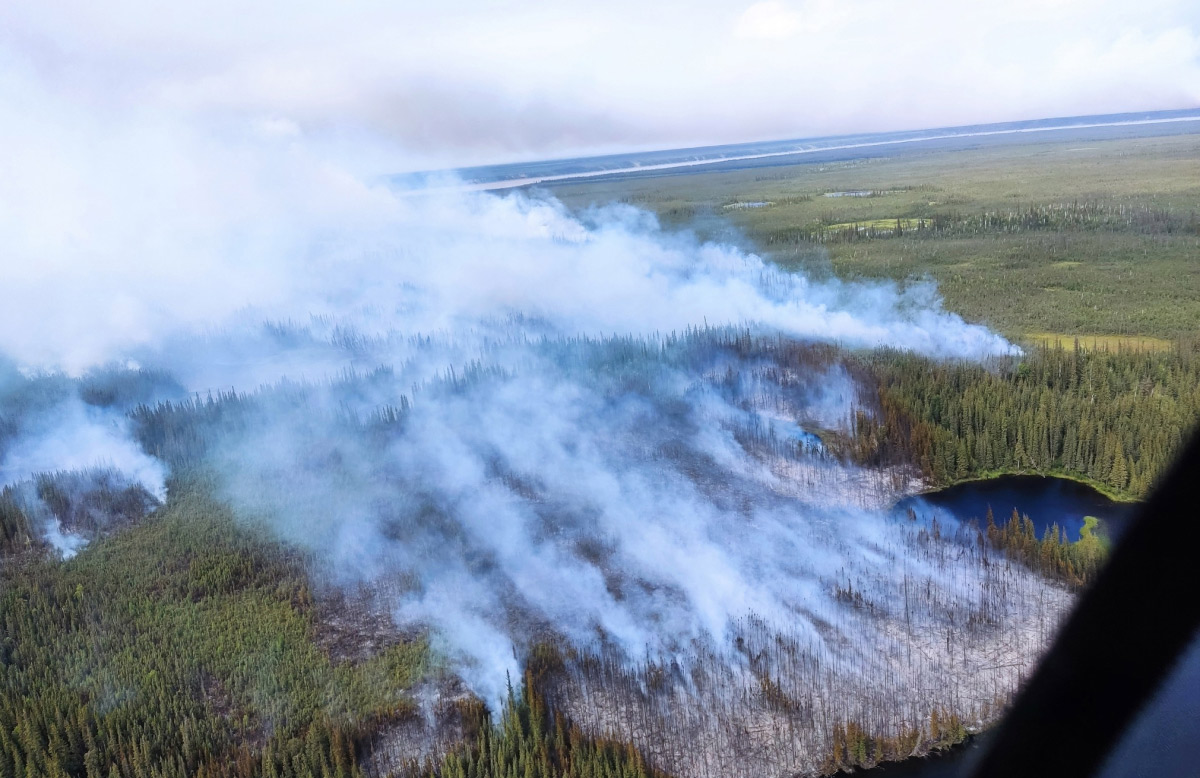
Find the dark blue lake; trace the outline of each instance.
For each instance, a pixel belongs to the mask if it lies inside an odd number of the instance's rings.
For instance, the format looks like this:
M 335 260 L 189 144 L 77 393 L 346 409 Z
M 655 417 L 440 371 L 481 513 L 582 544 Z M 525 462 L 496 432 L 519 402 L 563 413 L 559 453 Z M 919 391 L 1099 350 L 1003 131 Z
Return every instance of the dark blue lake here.
M 984 526 L 986 513 L 991 507 L 997 524 L 1001 524 L 1010 517 L 1014 509 L 1031 517 L 1040 538 L 1048 526 L 1056 523 L 1066 531 L 1070 541 L 1078 540 L 1085 516 L 1094 516 L 1101 519 L 1105 528 L 1112 534 L 1118 533 L 1135 509 L 1137 504 L 1116 502 L 1087 485 L 1067 479 L 1029 475 L 1014 475 L 963 483 L 933 492 L 908 497 L 898 503 L 897 508 L 904 512 L 911 506 L 920 516 L 949 515 L 963 522 L 975 518 Z

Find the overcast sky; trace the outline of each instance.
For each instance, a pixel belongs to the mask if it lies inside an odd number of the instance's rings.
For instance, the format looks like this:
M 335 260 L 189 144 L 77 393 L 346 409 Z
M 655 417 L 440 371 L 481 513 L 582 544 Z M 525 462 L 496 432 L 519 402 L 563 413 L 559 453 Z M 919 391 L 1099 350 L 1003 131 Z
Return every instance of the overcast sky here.
M 216 128 L 246 126 L 267 134 L 324 138 L 349 153 L 371 145 L 370 163 L 399 169 L 452 166 L 640 148 L 655 148 L 1093 113 L 1200 106 L 1200 3 L 1190 0 L 1016 0 L 990 3 L 955 0 L 768 0 L 757 2 L 610 0 L 603 2 L 409 2 L 300 2 L 293 0 L 98 3 L 88 0 L 7 0 L 0 13 L 0 111 L 20 111 L 22 95 L 45 94 L 98 115 L 152 114 Z

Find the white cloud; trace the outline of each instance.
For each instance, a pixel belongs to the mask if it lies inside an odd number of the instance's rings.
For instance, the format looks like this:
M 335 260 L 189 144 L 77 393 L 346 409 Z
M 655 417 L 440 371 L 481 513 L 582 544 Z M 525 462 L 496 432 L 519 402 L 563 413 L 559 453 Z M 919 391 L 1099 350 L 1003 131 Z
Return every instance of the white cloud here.
M 852 22 L 870 23 L 870 19 L 861 17 L 862 4 L 848 3 L 835 0 L 808 0 L 796 6 L 776 0 L 766 0 L 749 6 L 737 21 L 734 30 L 735 38 L 750 40 L 785 40 L 807 35 L 829 35 L 836 34 Z
M 751 5 L 739 18 L 735 27 L 735 37 L 746 39 L 782 39 L 791 37 L 801 30 L 801 16 L 786 4 L 777 0 L 766 0 Z
M 1179 107 L 1200 104 L 1200 5 L 1188 0 L 1071 0 L 990 4 L 942 0 L 776 0 L 733 6 L 722 0 L 673 0 L 652 4 L 623 0 L 588 6 L 470 0 L 433 5 L 366 0 L 351 6 L 265 0 L 251 10 L 229 0 L 201 5 L 130 0 L 117 8 L 74 0 L 51 4 L 19 0 L 0 5 L 0 62 L 30 69 L 54 91 L 114 111 L 147 110 L 170 114 L 270 122 L 334 139 L 354 155 L 361 138 L 379 132 L 403 151 L 386 161 L 392 167 L 443 166 L 594 151 L 964 123 L 1050 115 Z

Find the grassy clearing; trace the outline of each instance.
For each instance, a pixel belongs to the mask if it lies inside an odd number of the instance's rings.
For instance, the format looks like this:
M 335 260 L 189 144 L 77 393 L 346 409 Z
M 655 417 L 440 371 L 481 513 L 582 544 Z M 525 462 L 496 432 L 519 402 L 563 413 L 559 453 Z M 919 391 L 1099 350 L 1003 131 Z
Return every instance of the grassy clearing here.
M 1098 517 L 1086 516 L 1084 520 L 1084 525 L 1080 530 L 1080 539 L 1075 543 L 1081 548 L 1089 549 L 1093 553 L 1098 553 L 1106 556 L 1111 549 L 1111 540 L 1108 536 L 1103 523 Z
M 1146 336 L 1123 336 L 1034 332 L 1025 334 L 1024 339 L 1033 344 L 1052 347 L 1073 348 L 1076 341 L 1083 349 L 1114 351 L 1124 350 L 1141 351 L 1166 351 L 1172 347 L 1172 341 L 1165 339 Z
M 1200 330 L 1200 134 L 1169 137 L 1091 141 L 1082 149 L 1076 141 L 1034 143 L 959 151 L 907 151 L 888 158 L 830 163 L 810 163 L 736 171 L 683 172 L 647 179 L 566 183 L 549 189 L 572 208 L 618 201 L 653 210 L 665 227 L 694 230 L 701 238 L 738 242 L 785 267 L 821 275 L 902 280 L 921 276 L 936 280 L 949 308 L 1019 339 L 1026 333 L 1169 339 L 1194 337 Z M 832 225 L 851 228 L 877 224 L 879 235 L 814 245 L 814 234 Z M 868 197 L 824 197 L 825 192 L 869 191 L 887 193 Z M 950 226 L 944 232 L 913 231 L 922 219 Z M 770 207 L 724 208 L 725 203 L 770 202 Z M 907 226 L 896 236 L 895 219 Z
M 898 218 L 886 218 L 874 219 L 858 222 L 847 222 L 828 225 L 827 229 L 833 231 L 850 229 L 869 230 L 893 230 L 897 228 L 904 230 L 915 230 L 922 224 L 924 219 Z

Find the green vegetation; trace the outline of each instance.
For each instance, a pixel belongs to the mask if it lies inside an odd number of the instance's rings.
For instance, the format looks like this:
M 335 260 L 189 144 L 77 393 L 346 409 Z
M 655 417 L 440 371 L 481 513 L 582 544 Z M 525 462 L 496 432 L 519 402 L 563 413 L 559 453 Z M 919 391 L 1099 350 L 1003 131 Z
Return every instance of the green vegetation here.
M 18 568 L 4 566 L 0 588 L 0 776 L 86 776 L 90 778 L 148 778 L 152 776 L 357 775 L 353 744 L 368 723 L 413 716 L 416 707 L 406 692 L 432 668 L 425 641 L 400 642 L 359 664 L 336 664 L 317 647 L 313 594 L 305 575 L 303 560 L 234 523 L 228 512 L 194 487 L 177 484 L 169 506 L 148 522 L 98 542 L 66 564 L 31 558 Z
M 1087 515 L 1084 519 L 1084 525 L 1080 531 L 1080 538 L 1079 542 L 1093 547 L 1100 552 L 1107 553 L 1111 545 L 1111 539 L 1105 534 L 1100 518 Z
M 863 463 L 912 462 L 937 486 L 990 474 L 1031 472 L 1068 475 L 1100 486 L 1123 499 L 1143 497 L 1174 456 L 1200 416 L 1200 353 L 1182 346 L 1166 352 L 1036 348 L 1023 359 L 1001 359 L 985 365 L 955 362 L 936 363 L 902 352 L 879 352 L 862 357 L 864 369 L 878 384 L 878 409 L 857 413 L 852 457 Z
M 872 768 L 883 762 L 901 760 L 916 753 L 923 737 L 920 729 L 912 728 L 895 737 L 883 737 L 873 735 L 856 721 L 834 724 L 832 746 L 821 768 L 823 775 L 860 768 Z M 936 710 L 931 719 L 932 731 L 938 733 L 936 748 L 951 744 L 942 742 L 938 714 Z M 965 737 L 966 732 L 954 716 L 958 728 L 963 732 L 958 741 Z
M 813 239 L 822 241 L 835 240 L 843 240 L 850 241 L 865 237 L 888 237 L 901 235 L 908 231 L 926 230 L 928 223 L 925 219 L 899 218 L 882 218 L 857 222 L 850 222 L 819 226 L 812 234 Z
M 740 241 L 785 267 L 850 278 L 933 278 L 951 309 L 1019 339 L 1030 333 L 1142 336 L 1170 339 L 1195 337 L 1200 316 L 1200 134 L 1169 137 L 1092 141 L 1084 148 L 1072 140 L 956 151 L 899 152 L 893 157 L 834 163 L 808 163 L 726 172 L 694 172 L 650 178 L 560 184 L 550 190 L 573 208 L 618 200 L 654 211 L 667 227 L 695 229 L 702 237 Z M 871 191 L 866 197 L 825 197 L 825 192 Z M 746 202 L 770 203 L 762 207 L 723 207 Z
M 363 774 L 358 755 L 380 730 L 420 715 L 410 692 L 418 682 L 441 674 L 425 639 L 397 640 L 363 659 L 342 662 L 322 650 L 320 606 L 306 572 L 309 561 L 237 521 L 196 482 L 175 481 L 168 505 L 143 523 L 97 541 L 67 563 L 34 553 L 28 522 L 9 489 L 0 495 L 0 527 L 6 558 L 0 570 L 0 768 L 2 778 L 251 778 L 356 778 Z M 561 715 L 549 710 L 527 673 L 525 693 L 510 697 L 495 728 L 483 704 L 467 698 L 459 706 L 468 739 L 437 764 L 410 765 L 409 773 L 450 778 L 568 778 L 651 778 L 658 775 L 631 746 L 588 736 Z
M 498 727 L 492 729 L 489 719 L 482 713 L 473 729 L 476 734 L 473 744 L 452 752 L 435 768 L 426 770 L 426 775 L 448 778 L 665 778 L 662 773 L 648 766 L 640 753 L 633 746 L 609 740 L 590 738 L 563 716 L 550 708 L 537 690 L 531 672 L 527 671 L 523 693 L 515 696 L 510 683 L 508 697 Z
M 1146 336 L 1121 336 L 1086 334 L 1046 333 L 1035 332 L 1026 334 L 1024 339 L 1033 345 L 1055 348 L 1073 348 L 1076 343 L 1083 349 L 1113 351 L 1166 351 L 1171 349 L 1173 345 L 1171 340 Z
M 996 524 L 990 508 L 986 517 L 986 538 L 990 545 L 1045 575 L 1059 579 L 1073 586 L 1083 586 L 1092 581 L 1107 557 L 1109 544 L 1095 531 L 1099 524 L 1097 517 L 1086 517 L 1079 541 L 1069 542 L 1064 531 L 1056 523 L 1046 528 L 1042 538 L 1037 538 L 1032 520 L 1026 515 L 1019 515 L 1015 509 L 1010 517 L 1001 525 Z
M 21 508 L 13 489 L 7 487 L 0 491 L 0 558 L 29 551 L 37 541 L 29 519 Z

